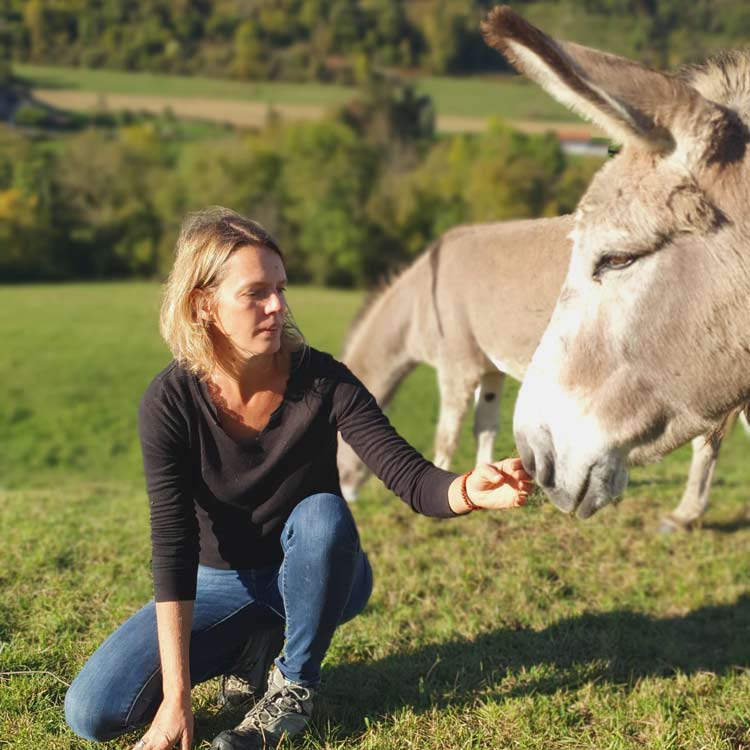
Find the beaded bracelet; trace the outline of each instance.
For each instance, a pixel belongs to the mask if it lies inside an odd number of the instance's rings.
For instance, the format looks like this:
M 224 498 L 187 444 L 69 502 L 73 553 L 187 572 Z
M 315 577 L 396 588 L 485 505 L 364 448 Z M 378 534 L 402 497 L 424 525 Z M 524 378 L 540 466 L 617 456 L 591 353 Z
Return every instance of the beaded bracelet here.
M 463 475 L 461 483 L 461 495 L 463 500 L 469 511 L 473 511 L 478 509 L 478 506 L 473 503 L 470 498 L 468 494 L 466 486 L 468 478 L 472 474 L 471 470 Z

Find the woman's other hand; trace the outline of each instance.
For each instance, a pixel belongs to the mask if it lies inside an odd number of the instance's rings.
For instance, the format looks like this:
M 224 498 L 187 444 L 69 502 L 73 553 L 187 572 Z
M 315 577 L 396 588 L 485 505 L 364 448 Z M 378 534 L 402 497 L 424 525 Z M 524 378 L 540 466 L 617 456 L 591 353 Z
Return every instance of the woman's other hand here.
M 132 750 L 168 750 L 174 747 L 180 750 L 190 750 L 192 746 L 193 734 L 193 716 L 189 693 L 187 696 L 172 699 L 165 698 L 159 708 L 150 727 L 138 742 L 133 746 Z

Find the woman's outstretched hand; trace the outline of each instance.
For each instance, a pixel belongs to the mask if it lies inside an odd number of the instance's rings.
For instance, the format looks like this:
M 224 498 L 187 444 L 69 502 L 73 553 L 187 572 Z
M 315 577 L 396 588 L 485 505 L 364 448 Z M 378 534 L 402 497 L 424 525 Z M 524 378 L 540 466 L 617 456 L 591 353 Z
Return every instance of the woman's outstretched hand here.
M 506 509 L 525 505 L 533 488 L 533 479 L 524 469 L 520 458 L 510 458 L 494 463 L 479 463 L 466 480 L 466 494 L 470 503 L 478 509 Z M 458 513 L 466 513 L 471 509 L 464 499 L 461 489 L 463 477 L 458 477 L 451 486 L 449 497 L 451 508 Z

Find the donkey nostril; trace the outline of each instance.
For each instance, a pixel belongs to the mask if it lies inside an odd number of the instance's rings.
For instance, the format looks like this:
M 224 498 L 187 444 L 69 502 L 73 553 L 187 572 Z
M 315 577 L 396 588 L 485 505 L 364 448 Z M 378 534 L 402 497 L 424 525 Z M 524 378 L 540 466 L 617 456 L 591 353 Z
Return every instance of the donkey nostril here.
M 553 489 L 555 486 L 555 465 L 553 456 L 550 454 L 546 454 L 541 457 L 539 469 L 535 480 L 543 487 L 547 489 Z
M 535 463 L 534 454 L 526 439 L 519 435 L 516 435 L 516 447 L 523 464 L 525 471 L 533 477 L 535 473 Z

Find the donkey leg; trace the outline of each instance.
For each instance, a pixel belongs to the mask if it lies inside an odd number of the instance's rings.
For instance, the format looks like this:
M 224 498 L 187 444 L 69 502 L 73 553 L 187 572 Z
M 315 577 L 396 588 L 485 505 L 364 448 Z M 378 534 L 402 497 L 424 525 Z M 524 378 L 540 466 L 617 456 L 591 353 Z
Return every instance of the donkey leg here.
M 712 479 L 722 442 L 722 438 L 718 435 L 702 435 L 693 439 L 692 443 L 693 453 L 687 484 L 680 502 L 676 509 L 661 520 L 660 531 L 664 533 L 670 533 L 682 529 L 687 529 L 702 517 L 708 505 Z
M 500 427 L 500 401 L 505 373 L 498 371 L 482 374 L 479 386 L 475 392 L 474 435 L 477 442 L 477 462 L 490 463 L 493 458 L 494 442 Z
M 359 489 L 369 475 L 369 470 L 356 453 L 343 439 L 339 433 L 338 438 L 337 462 L 340 485 L 344 499 L 348 502 L 354 502 L 357 498 Z
M 461 425 L 470 404 L 476 381 L 462 377 L 457 379 L 454 372 L 446 372 L 444 368 L 438 370 L 438 380 L 440 396 L 440 413 L 435 436 L 434 449 L 434 464 L 440 468 L 448 469 L 458 444 Z

